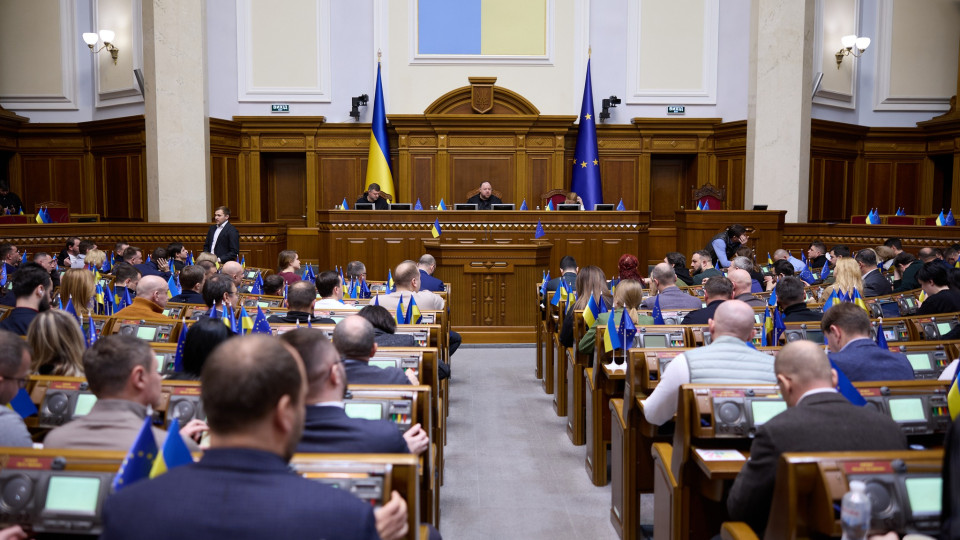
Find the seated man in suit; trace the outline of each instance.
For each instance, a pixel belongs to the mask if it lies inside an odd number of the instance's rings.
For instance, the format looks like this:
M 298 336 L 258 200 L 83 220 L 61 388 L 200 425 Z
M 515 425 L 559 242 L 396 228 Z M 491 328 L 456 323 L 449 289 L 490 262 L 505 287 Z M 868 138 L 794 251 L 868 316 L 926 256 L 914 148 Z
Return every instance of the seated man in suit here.
M 50 274 L 53 286 L 54 287 L 59 287 L 60 283 L 60 273 L 56 263 L 56 259 L 51 254 L 44 252 L 38 252 L 33 255 L 33 262 L 45 268 Z
M 436 268 L 436 259 L 431 254 L 422 255 L 417 264 L 420 275 L 420 289 L 423 290 L 439 292 L 445 290 L 444 282 L 432 276 Z
M 894 259 L 893 265 L 894 275 L 893 292 L 902 292 L 920 288 L 917 278 L 917 274 L 924 263 L 915 258 L 912 254 L 905 252 L 900 252 Z
M 141 275 L 145 276 L 151 275 L 161 277 L 165 280 L 169 279 L 171 275 L 169 268 L 169 262 L 166 258 L 167 253 L 166 248 L 158 247 L 153 251 L 151 260 L 140 263 L 134 266 L 141 272 Z
M 682 324 L 707 324 L 713 317 L 717 308 L 726 300 L 730 300 L 733 296 L 733 284 L 729 279 L 723 276 L 716 276 L 708 279 L 704 284 L 704 300 L 708 306 L 693 311 L 686 315 L 682 320 Z
M 114 317 L 125 319 L 164 319 L 163 311 L 167 304 L 169 287 L 167 281 L 157 276 L 151 275 L 140 278 L 137 288 L 137 295 L 130 304 L 117 312 Z
M 793 276 L 795 275 L 793 266 L 788 260 L 776 260 L 772 268 L 773 275 L 764 275 L 764 289 L 767 291 L 772 291 L 780 280 L 786 277 Z
M 30 375 L 31 359 L 31 351 L 27 342 L 11 332 L 0 330 L 0 446 L 7 447 L 32 447 L 33 442 L 22 417 L 7 405 L 18 393 L 21 388 L 25 388 Z
M 691 275 L 694 285 L 702 284 L 707 278 L 724 275 L 714 265 L 713 255 L 707 250 L 700 250 L 693 253 L 691 260 Z
M 318 310 L 351 311 L 355 311 L 359 309 L 357 305 L 351 303 L 348 305 L 343 302 L 344 295 L 342 282 L 339 273 L 335 271 L 329 270 L 320 273 L 316 278 L 316 289 L 321 299 L 317 301 L 314 307 Z
M 914 380 L 914 372 L 905 355 L 878 347 L 872 337 L 869 317 L 863 309 L 852 303 L 842 303 L 829 308 L 824 314 L 821 323 L 821 328 L 828 341 L 829 357 L 836 365 L 852 382 L 868 381 Z
M 778 306 L 782 313 L 784 322 L 792 322 L 821 321 L 823 315 L 808 308 L 805 302 L 805 295 L 804 282 L 798 278 L 793 276 L 786 276 L 779 280 L 775 288 Z
M 239 232 L 229 221 L 231 212 L 227 206 L 220 206 L 214 212 L 215 225 L 211 225 L 208 231 L 204 245 L 203 252 L 213 253 L 220 264 L 238 259 L 240 247 L 239 242 Z
M 757 297 L 752 294 L 753 286 L 754 281 L 747 270 L 736 267 L 737 261 L 742 257 L 737 257 L 732 261 L 731 268 L 727 274 L 727 278 L 732 282 L 734 299 L 742 301 L 753 307 L 762 307 L 766 304 L 762 299 Z
M 789 408 L 759 427 L 750 449 L 750 457 L 737 477 L 728 495 L 727 506 L 731 519 L 747 522 L 758 536 L 763 536 L 768 520 L 780 456 L 786 452 L 802 452 L 906 450 L 906 439 L 898 424 L 872 407 L 856 407 L 836 391 L 837 377 L 821 347 L 813 342 L 801 340 L 786 345 L 776 357 L 775 366 L 777 381 L 784 400 Z
M 405 310 L 406 310 L 412 297 L 420 310 L 442 310 L 445 306 L 445 299 L 431 291 L 422 290 L 420 286 L 420 274 L 416 264 L 409 260 L 399 264 L 393 272 L 395 291 L 378 297 L 379 304 L 392 313 L 396 312 L 398 304 L 402 302 Z M 449 355 L 453 355 L 463 341 L 458 332 L 450 330 L 448 339 L 449 345 Z
M 161 396 L 161 376 L 157 368 L 157 360 L 148 343 L 135 337 L 116 334 L 101 338 L 83 353 L 84 370 L 91 392 L 98 398 L 90 412 L 50 431 L 43 442 L 46 448 L 60 448 L 127 451 L 132 446 L 144 424 L 148 406 L 158 407 Z M 204 421 L 193 419 L 179 431 L 185 442 L 192 451 L 199 450 L 192 438 L 208 428 Z M 159 444 L 166 438 L 166 431 L 153 427 L 154 438 Z
M 34 263 L 26 263 L 12 276 L 13 282 L 13 293 L 16 299 L 14 309 L 0 323 L 0 330 L 6 330 L 25 337 L 30 324 L 39 312 L 50 309 L 51 296 L 53 289 L 49 273 L 42 267 Z
M 215 350 L 204 366 L 201 394 L 211 431 L 211 444 L 199 462 L 175 468 L 154 479 L 138 482 L 112 495 L 105 504 L 103 540 L 122 538 L 156 539 L 178 537 L 233 538 L 306 538 L 310 537 L 376 539 L 378 535 L 373 508 L 346 492 L 294 474 L 287 468 L 303 430 L 306 381 L 303 365 L 295 351 L 273 338 L 257 335 L 230 339 Z
M 127 262 L 135 267 L 143 262 L 143 251 L 141 248 L 134 246 L 128 246 L 124 251 L 123 257 L 123 262 Z
M 409 384 L 418 385 L 419 381 L 412 370 L 403 371 L 398 368 L 389 367 L 382 369 L 368 364 L 369 360 L 376 353 L 377 347 L 374 338 L 373 326 L 364 318 L 356 315 L 352 315 L 345 318 L 336 325 L 333 335 L 333 343 L 343 359 L 344 366 L 348 381 L 357 384 Z
M 269 323 L 332 324 L 336 322 L 329 318 L 313 316 L 316 300 L 317 290 L 313 282 L 302 280 L 288 286 L 286 305 L 289 311 L 285 314 L 272 315 L 267 319 Z
M 389 203 L 383 196 L 382 198 L 379 184 L 375 183 L 371 183 L 368 187 L 366 192 L 361 195 L 356 202 L 356 204 L 367 203 L 374 204 L 374 209 L 379 210 L 384 210 L 389 209 Z
M 551 279 L 547 282 L 546 289 L 547 292 L 554 292 L 560 285 L 560 279 L 564 280 L 567 291 L 576 291 L 576 280 L 579 269 L 576 260 L 571 256 L 568 255 L 561 258 L 559 266 L 561 275 Z
M 863 296 L 868 297 L 878 296 L 892 294 L 893 288 L 891 284 L 883 274 L 879 270 L 877 266 L 877 254 L 871 249 L 863 249 L 856 253 L 855 259 L 860 267 L 862 277 L 864 285 Z
M 242 265 L 235 261 L 228 261 L 222 265 L 220 272 L 222 274 L 230 277 L 238 288 L 242 285 L 244 269 Z
M 344 398 L 348 382 L 343 364 L 336 349 L 322 333 L 305 329 L 298 329 L 283 334 L 280 339 L 298 351 L 303 360 L 307 378 L 306 417 L 303 435 L 297 447 L 297 452 L 312 453 L 405 453 L 422 454 L 429 446 L 429 437 L 418 423 L 402 435 L 395 424 L 388 420 L 370 420 L 348 417 L 344 411 Z
M 646 419 L 652 424 L 661 425 L 673 418 L 677 409 L 679 390 L 683 384 L 692 383 L 737 384 L 772 384 L 776 382 L 773 366 L 773 357 L 746 345 L 755 335 L 755 321 L 753 309 L 739 300 L 728 300 L 720 304 L 708 325 L 713 339 L 710 345 L 687 351 L 676 356 L 665 368 L 661 365 L 661 379 L 656 388 L 645 401 L 643 410 Z
M 494 204 L 502 204 L 502 200 L 500 199 L 492 193 L 492 185 L 488 182 L 485 181 L 480 185 L 479 192 L 475 195 L 469 198 L 466 202 L 469 204 L 476 204 L 479 210 L 490 210 Z
M 284 293 L 285 283 L 282 277 L 276 274 L 272 274 L 263 279 L 263 294 L 269 296 L 282 296 Z
M 671 265 L 667 263 L 659 263 L 653 269 L 648 280 L 652 292 L 657 293 L 642 300 L 641 309 L 653 309 L 658 298 L 661 310 L 698 309 L 702 307 L 702 303 L 699 298 L 679 289 L 676 284 L 677 278 Z
M 204 300 L 201 293 L 205 279 L 206 273 L 202 266 L 191 265 L 185 266 L 179 275 L 179 279 L 182 289 L 180 294 L 170 298 L 169 302 L 177 303 L 198 304 L 204 304 Z
M 362 261 L 350 261 L 346 266 L 346 272 L 343 278 L 348 281 L 351 280 L 366 280 L 367 272 L 365 265 Z

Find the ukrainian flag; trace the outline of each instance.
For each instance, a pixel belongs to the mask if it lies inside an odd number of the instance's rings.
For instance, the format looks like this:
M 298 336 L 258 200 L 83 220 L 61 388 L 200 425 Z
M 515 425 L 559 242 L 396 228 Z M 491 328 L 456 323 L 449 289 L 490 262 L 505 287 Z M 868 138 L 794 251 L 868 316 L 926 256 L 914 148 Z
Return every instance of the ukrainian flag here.
M 617 325 L 615 319 L 616 312 L 611 312 L 608 318 L 607 327 L 604 337 L 604 351 L 609 352 L 621 348 Z
M 445 211 L 447 208 L 444 202 L 443 198 L 441 198 L 441 200 L 437 208 L 439 210 Z
M 244 306 L 241 306 L 240 317 L 241 334 L 247 334 L 252 332 L 254 326 L 254 322 L 252 317 L 247 313 Z
M 434 223 L 431 227 L 431 233 L 434 238 L 437 238 L 441 236 L 442 232 L 439 222 L 439 219 L 437 218 Z
M 44 222 L 42 215 L 42 209 L 40 209 L 35 216 L 35 222 L 39 224 L 43 224 Z M 941 215 L 942 217 L 942 212 Z
M 552 204 L 552 200 L 549 200 L 546 207 L 545 208 L 546 211 L 553 211 L 554 209 Z
M 407 307 L 406 316 L 407 324 L 420 324 L 422 321 L 422 316 L 420 311 L 415 301 L 415 299 L 411 294 L 410 302 Z
M 177 296 L 181 294 L 180 288 L 174 278 L 173 273 L 168 280 L 168 298 L 172 298 L 173 296 Z
M 763 323 L 763 332 L 761 336 L 761 346 L 768 346 L 769 337 L 774 327 L 774 322 L 772 317 L 770 316 L 769 307 L 765 308 Z
M 870 311 L 866 304 L 864 299 L 859 292 L 855 287 L 853 290 L 853 303 L 865 310 L 869 315 Z
M 169 470 L 176 467 L 193 463 L 193 459 L 179 432 L 179 419 L 175 418 L 171 421 L 164 443 L 152 465 L 149 475 L 151 479 L 163 474 Z
M 402 294 L 398 302 L 395 315 L 397 320 L 397 324 L 408 324 L 404 313 L 404 309 L 402 301 Z
M 922 305 L 922 304 L 927 298 L 925 291 L 921 290 L 920 294 L 918 296 L 918 303 Z M 957 262 L 960 263 L 960 261 Z
M 946 223 L 946 218 L 942 210 L 941 211 L 937 218 L 935 222 L 937 226 L 944 226 Z
M 369 148 L 366 178 L 366 186 L 375 183 L 380 185 L 381 191 L 393 197 L 393 202 L 397 202 L 399 199 L 394 187 L 391 170 L 390 154 L 387 130 L 384 100 L 381 79 L 381 68 L 378 62 L 375 96 Z
M 955 372 L 953 380 L 947 395 L 948 404 L 948 408 L 952 419 L 955 420 L 960 412 L 960 386 L 958 386 L 958 380 L 957 373 L 960 373 L 960 369 L 957 369 L 957 372 Z
M 588 328 L 593 326 L 599 314 L 599 307 L 595 297 L 592 294 L 583 313 L 583 318 Z
M 837 289 L 833 289 L 830 296 L 825 300 L 823 307 L 823 311 L 826 312 L 829 308 L 841 303 L 841 300 L 837 293 Z

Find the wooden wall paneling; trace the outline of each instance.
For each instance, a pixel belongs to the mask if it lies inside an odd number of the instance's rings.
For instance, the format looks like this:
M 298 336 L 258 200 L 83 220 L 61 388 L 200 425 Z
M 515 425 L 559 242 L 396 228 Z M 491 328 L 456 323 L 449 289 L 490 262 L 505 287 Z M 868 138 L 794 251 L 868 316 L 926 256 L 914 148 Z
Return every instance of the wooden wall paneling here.
M 891 214 L 893 196 L 892 189 L 894 182 L 894 163 L 890 161 L 867 160 L 866 165 L 867 174 L 864 187 L 866 208 L 871 209 L 875 208 L 882 214 Z
M 820 240 L 826 243 L 828 247 L 840 243 L 847 245 L 854 252 L 860 249 L 882 245 L 887 238 L 896 237 L 901 239 L 905 251 L 916 254 L 921 247 L 946 247 L 956 242 L 956 231 L 949 227 L 925 226 L 871 225 L 842 223 L 785 223 L 783 227 L 782 243 L 784 248 L 790 250 L 805 249 L 813 240 Z
M 552 188 L 548 188 L 554 178 L 553 165 L 555 161 L 554 156 L 550 155 L 533 155 L 528 158 L 527 163 L 528 171 L 527 176 L 530 179 L 526 186 L 519 186 L 524 192 L 517 195 L 520 203 L 526 199 L 528 209 L 536 209 L 542 206 L 541 195 L 549 191 Z
M 516 190 L 515 170 L 517 158 L 514 153 L 455 153 L 451 151 L 450 155 L 449 176 L 451 178 L 450 201 L 454 203 L 466 202 L 468 192 L 479 187 L 483 181 L 489 181 L 495 190 L 501 191 L 503 202 L 514 202 Z
M 419 153 L 408 156 L 411 162 L 410 168 L 411 170 L 411 182 L 413 195 L 410 202 L 421 201 L 421 205 L 426 209 L 439 204 L 439 197 L 435 192 L 434 172 L 435 168 L 435 152 L 421 154 Z
M 82 155 L 57 158 L 52 160 L 53 177 L 56 187 L 57 201 L 67 204 L 71 213 L 83 213 L 83 196 L 84 160 Z
M 51 159 L 45 156 L 26 155 L 22 157 L 23 184 L 20 193 L 22 201 L 26 207 L 24 211 L 28 214 L 34 212 L 34 206 L 41 202 L 51 200 L 53 194 L 51 181 L 52 177 Z
M 598 147 L 600 159 L 601 177 L 604 202 L 616 204 L 622 199 L 626 209 L 640 209 L 640 186 L 638 157 L 641 149 L 641 139 L 636 129 L 630 125 L 599 125 L 597 129 Z
M 242 145 L 241 123 L 215 118 L 209 118 L 209 131 L 211 155 L 211 169 L 209 199 L 211 216 L 215 207 L 222 205 L 229 207 L 235 220 L 249 219 L 250 214 L 245 207 L 248 203 L 249 193 L 241 187 L 243 180 L 243 170 L 240 157 Z
M 903 207 L 907 214 L 920 214 L 920 195 L 926 193 L 929 198 L 933 187 L 920 181 L 932 182 L 932 176 L 921 177 L 921 164 L 927 149 L 926 136 L 921 130 L 909 128 L 870 128 L 863 142 L 863 155 L 868 164 L 866 183 L 868 208 L 877 207 L 881 213 L 894 213 L 897 207 Z M 886 187 L 884 204 L 878 204 L 877 194 L 871 192 L 877 184 L 870 175 L 870 163 L 885 162 L 890 168 L 872 168 L 884 176 L 881 184 Z
M 932 190 L 932 186 L 921 182 L 922 161 L 911 161 L 909 162 L 898 162 L 895 167 L 894 187 L 892 203 L 895 211 L 897 207 L 903 207 L 907 214 L 919 214 L 922 191 L 927 192 L 927 201 Z
M 737 121 L 721 124 L 716 126 L 713 138 L 713 146 L 715 154 L 715 185 L 726 190 L 726 204 L 725 208 L 733 210 L 744 209 L 745 185 L 746 137 L 746 121 Z
M 318 210 L 331 209 L 342 202 L 346 197 L 351 209 L 359 194 L 357 186 L 361 180 L 359 159 L 355 156 L 337 156 L 321 154 L 319 160 L 320 188 L 317 194 L 319 199 L 316 205 Z
M 128 117 L 80 123 L 78 126 L 87 137 L 88 149 L 93 161 L 96 173 L 102 177 L 104 191 L 100 193 L 103 198 L 104 219 L 111 219 L 107 213 L 123 221 L 142 221 L 146 219 L 147 206 L 146 195 L 146 173 L 145 169 L 146 151 L 145 118 L 141 115 Z M 124 193 L 127 198 L 122 201 L 118 201 L 119 193 Z M 93 184 L 88 179 L 87 185 Z

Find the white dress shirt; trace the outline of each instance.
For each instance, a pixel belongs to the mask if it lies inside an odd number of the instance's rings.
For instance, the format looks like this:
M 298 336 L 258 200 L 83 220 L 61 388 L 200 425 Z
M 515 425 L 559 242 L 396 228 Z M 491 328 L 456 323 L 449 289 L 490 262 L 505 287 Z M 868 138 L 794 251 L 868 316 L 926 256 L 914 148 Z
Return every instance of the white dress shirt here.
M 215 231 L 211 244 L 211 253 L 215 253 L 215 247 L 220 234 L 223 228 L 228 222 L 226 219 L 222 224 L 218 225 Z

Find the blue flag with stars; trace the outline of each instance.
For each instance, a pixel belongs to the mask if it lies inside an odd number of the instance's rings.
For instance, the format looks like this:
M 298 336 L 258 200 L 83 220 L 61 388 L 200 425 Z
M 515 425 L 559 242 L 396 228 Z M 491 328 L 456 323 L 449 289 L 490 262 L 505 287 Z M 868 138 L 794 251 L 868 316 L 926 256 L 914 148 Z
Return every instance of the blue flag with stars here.
M 153 463 L 158 451 L 158 447 L 152 431 L 151 418 L 148 414 L 133 445 L 130 449 L 113 481 L 113 488 L 115 492 L 135 482 L 149 478 L 150 473 Z
M 546 235 L 541 222 L 538 218 L 538 221 L 535 232 L 535 239 L 538 239 Z
M 522 210 L 528 210 L 527 203 L 526 205 L 526 200 L 524 199 L 519 209 Z
M 261 308 L 258 305 L 257 313 L 251 333 L 255 333 L 266 334 L 268 335 L 272 333 L 271 328 L 267 319 Z
M 617 211 L 625 211 L 625 207 L 621 198 L 616 208 Z
M 572 190 L 580 196 L 586 209 L 593 209 L 596 204 L 603 204 L 599 163 L 598 158 L 598 151 L 590 69 L 590 60 L 588 60 L 583 98 L 579 120 L 579 126 L 574 155 L 574 160 L 572 180 Z

